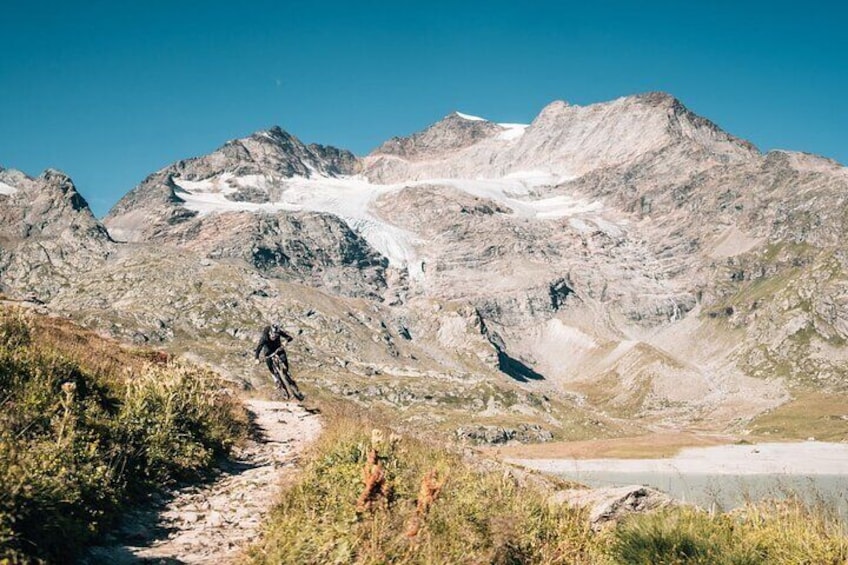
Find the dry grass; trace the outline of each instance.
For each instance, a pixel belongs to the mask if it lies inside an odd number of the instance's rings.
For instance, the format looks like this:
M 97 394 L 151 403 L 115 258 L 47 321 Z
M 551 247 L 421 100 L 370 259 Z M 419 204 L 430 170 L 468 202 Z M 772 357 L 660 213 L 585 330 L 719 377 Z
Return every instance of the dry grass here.
M 805 439 L 813 437 L 820 441 L 848 441 L 848 393 L 824 393 L 813 391 L 797 393 L 795 399 L 753 420 L 749 426 L 751 433 L 755 436 L 791 439 Z
M 475 470 L 455 454 L 407 436 L 393 436 L 377 423 L 357 412 L 326 405 L 324 434 L 312 451 L 298 481 L 287 489 L 268 519 L 262 541 L 252 548 L 246 558 L 251 563 L 577 563 L 592 564 L 603 563 L 602 539 L 593 534 L 584 515 L 579 511 L 547 505 L 545 491 L 518 484 L 512 476 Z

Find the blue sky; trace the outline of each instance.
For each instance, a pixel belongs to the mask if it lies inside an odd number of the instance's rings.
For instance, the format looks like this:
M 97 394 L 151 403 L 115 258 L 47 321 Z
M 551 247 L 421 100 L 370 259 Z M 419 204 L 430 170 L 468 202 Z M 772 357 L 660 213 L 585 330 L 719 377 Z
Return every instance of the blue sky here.
M 533 1 L 323 2 L 114 1 L 62 2 L 3 0 L 0 39 L 0 166 L 37 174 L 49 166 L 68 172 L 97 215 L 103 215 L 120 197 L 150 173 L 178 159 L 209 153 L 227 140 L 278 124 L 303 140 L 339 146 L 363 155 L 389 137 L 419 130 L 457 109 L 498 121 L 529 122 L 546 103 L 559 99 L 582 105 L 651 90 L 670 91 L 693 110 L 764 150 L 779 148 L 819 153 L 848 165 L 848 6 L 833 2 L 632 2 L 597 0 L 591 3 Z

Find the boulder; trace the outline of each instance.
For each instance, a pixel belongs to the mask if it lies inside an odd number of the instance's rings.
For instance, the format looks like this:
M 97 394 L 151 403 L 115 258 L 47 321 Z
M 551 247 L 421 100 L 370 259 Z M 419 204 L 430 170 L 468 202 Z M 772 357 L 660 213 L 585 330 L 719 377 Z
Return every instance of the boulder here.
M 646 513 L 678 503 L 665 493 L 649 487 L 637 485 L 619 487 L 610 487 L 591 489 L 570 489 L 558 491 L 551 496 L 550 500 L 551 504 L 567 504 L 574 507 L 587 509 L 592 529 L 596 531 L 615 524 L 630 514 Z

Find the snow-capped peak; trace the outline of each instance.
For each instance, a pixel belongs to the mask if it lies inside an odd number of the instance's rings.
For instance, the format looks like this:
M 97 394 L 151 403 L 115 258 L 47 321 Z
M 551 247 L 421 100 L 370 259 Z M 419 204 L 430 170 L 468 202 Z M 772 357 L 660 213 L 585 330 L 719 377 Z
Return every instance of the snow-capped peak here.
M 18 190 L 17 188 L 2 182 L 0 182 L 0 194 L 6 195 L 10 195 L 15 194 Z
M 472 115 L 462 113 L 458 111 L 457 111 L 453 113 L 459 117 L 466 120 L 471 121 L 489 121 L 485 119 L 484 118 Z

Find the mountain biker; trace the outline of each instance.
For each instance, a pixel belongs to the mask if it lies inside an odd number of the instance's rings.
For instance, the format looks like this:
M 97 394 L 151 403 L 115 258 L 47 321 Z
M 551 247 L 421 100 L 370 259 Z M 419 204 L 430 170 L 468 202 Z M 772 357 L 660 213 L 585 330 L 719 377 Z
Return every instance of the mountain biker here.
M 291 343 L 293 337 L 287 333 L 277 324 L 272 324 L 263 328 L 260 340 L 255 350 L 255 359 L 257 364 L 260 361 L 259 356 L 261 352 L 277 388 L 284 390 L 288 393 L 285 385 L 284 378 L 291 384 L 295 397 L 299 400 L 303 400 L 303 396 L 300 392 L 289 371 L 289 365 L 286 353 L 282 343 L 282 338 Z M 280 368 L 282 369 L 283 375 L 278 375 L 275 369 L 273 356 L 279 359 Z

